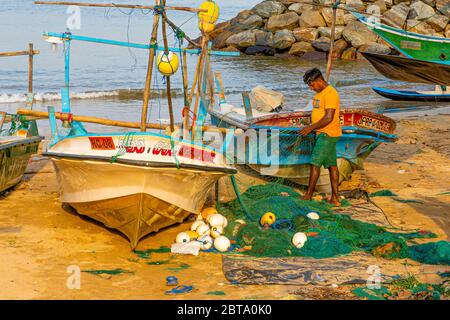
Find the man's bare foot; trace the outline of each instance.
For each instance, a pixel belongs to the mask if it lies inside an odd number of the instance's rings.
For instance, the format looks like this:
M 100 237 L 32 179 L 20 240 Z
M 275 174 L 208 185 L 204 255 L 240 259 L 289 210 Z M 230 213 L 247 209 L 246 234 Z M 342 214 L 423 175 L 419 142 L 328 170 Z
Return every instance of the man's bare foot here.
M 312 197 L 311 195 L 306 194 L 300 199 L 310 201 Z
M 339 200 L 337 198 L 333 197 L 329 199 L 328 202 L 329 203 L 337 207 L 341 206 L 341 204 Z

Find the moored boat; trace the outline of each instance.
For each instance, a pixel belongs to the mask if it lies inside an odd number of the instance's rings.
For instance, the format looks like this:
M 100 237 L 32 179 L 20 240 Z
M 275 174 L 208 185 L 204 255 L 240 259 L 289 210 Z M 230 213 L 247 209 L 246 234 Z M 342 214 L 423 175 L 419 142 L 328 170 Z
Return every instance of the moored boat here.
M 382 96 L 389 99 L 393 100 L 404 101 L 432 102 L 450 102 L 450 89 L 444 90 L 424 91 L 402 90 L 398 90 L 385 88 L 373 87 L 372 89 L 377 93 Z

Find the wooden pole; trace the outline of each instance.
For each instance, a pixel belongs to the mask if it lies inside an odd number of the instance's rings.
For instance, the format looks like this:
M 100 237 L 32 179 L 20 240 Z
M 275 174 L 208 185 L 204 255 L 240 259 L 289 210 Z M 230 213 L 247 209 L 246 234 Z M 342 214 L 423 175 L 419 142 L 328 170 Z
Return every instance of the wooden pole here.
M 21 56 L 26 56 L 30 55 L 30 51 L 28 50 L 26 51 L 8 52 L 6 52 L 0 53 L 0 57 L 4 57 Z M 32 53 L 34 55 L 36 55 L 40 53 L 40 51 L 38 50 L 33 50 Z
M 114 7 L 118 8 L 141 9 L 148 9 L 152 10 L 159 5 L 153 6 L 138 5 L 124 4 L 118 4 L 112 3 L 108 4 L 96 3 L 88 3 L 70 2 L 48 1 L 35 1 L 34 4 L 41 5 L 62 5 L 86 7 Z M 207 9 L 200 9 L 187 7 L 171 6 L 165 6 L 164 10 L 175 10 L 179 11 L 198 12 L 207 12 Z
M 185 104 L 184 102 L 183 123 L 183 136 L 186 140 L 188 138 L 189 122 L 190 103 L 188 93 L 188 84 L 187 63 L 187 57 L 186 50 L 182 50 L 183 72 L 183 86 L 184 96 Z
M 86 116 L 73 115 L 69 113 L 58 112 L 54 114 L 57 119 L 64 121 L 71 119 L 74 121 L 90 123 L 94 123 L 109 126 L 113 126 L 129 128 L 138 129 L 142 126 L 139 122 L 130 122 L 117 120 L 113 120 L 96 117 Z M 28 109 L 18 109 L 16 113 L 19 115 L 34 117 L 34 119 L 44 119 L 49 117 L 48 112 L 32 110 Z M 228 130 L 225 128 L 220 128 L 207 126 L 203 126 L 202 129 L 204 131 L 218 131 L 225 134 Z M 164 126 L 158 123 L 146 123 L 146 128 L 151 129 L 163 130 L 166 128 Z
M 199 106 L 199 101 L 201 93 L 204 65 L 206 55 L 207 37 L 203 36 L 202 42 L 201 53 L 199 59 L 200 66 L 199 67 L 199 73 L 197 79 L 197 89 L 195 103 L 194 107 L 193 122 L 192 127 L 194 128 Z
M 33 52 L 34 52 L 32 43 L 30 43 L 29 46 L 29 59 L 28 78 L 28 93 L 30 93 L 30 95 L 33 91 Z
M 150 96 L 151 84 L 153 68 L 154 61 L 155 55 L 155 48 L 151 47 L 149 51 L 149 58 L 147 70 L 146 80 L 143 99 L 143 104 L 141 116 L 141 131 L 146 132 L 146 125 L 148 112 L 148 108 Z M 159 14 L 154 15 L 152 33 L 151 38 L 150 45 L 156 45 L 157 42 L 158 28 L 160 16 Z M 156 5 L 160 5 L 160 0 L 155 0 Z
M 166 89 L 167 93 L 168 107 L 170 123 L 170 129 L 172 133 L 174 130 L 174 119 L 172 102 L 171 91 L 171 83 L 170 76 L 169 76 L 167 77 L 166 78 Z M 165 54 L 169 54 L 169 48 L 167 39 L 166 20 L 165 15 L 163 15 L 162 18 L 162 33 L 164 46 L 164 50 Z M 162 0 L 162 5 L 165 6 L 166 2 L 166 0 Z
M 328 56 L 328 60 L 325 78 L 326 81 L 329 81 L 329 78 L 331 73 L 333 56 L 334 46 L 335 34 L 335 30 L 337 11 L 337 6 L 338 0 L 335 0 L 334 3 L 333 10 L 333 14 L 331 30 L 330 46 L 330 50 Z

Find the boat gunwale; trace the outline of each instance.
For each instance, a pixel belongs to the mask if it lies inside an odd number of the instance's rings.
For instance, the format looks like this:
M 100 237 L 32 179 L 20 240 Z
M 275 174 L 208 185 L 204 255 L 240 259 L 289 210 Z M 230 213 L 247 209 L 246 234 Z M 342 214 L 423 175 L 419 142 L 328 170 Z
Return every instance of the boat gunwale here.
M 137 160 L 116 158 L 114 162 L 111 161 L 111 157 L 97 156 L 89 156 L 73 154 L 70 154 L 51 152 L 46 151 L 41 154 L 43 155 L 52 158 L 62 159 L 66 158 L 72 160 L 90 161 L 107 162 L 113 164 L 117 163 L 118 164 L 130 165 L 132 166 L 150 168 L 148 167 L 163 168 L 188 169 L 203 171 L 208 171 L 219 172 L 229 174 L 233 174 L 237 173 L 237 170 L 233 168 L 204 167 L 199 165 L 191 164 L 187 164 L 179 163 L 178 165 L 175 163 L 148 161 Z
M 0 144 L 0 151 L 6 149 L 22 145 L 32 144 L 37 142 L 40 143 L 43 139 L 44 141 L 44 137 L 40 136 L 36 136 L 32 137 L 28 137 L 20 140 L 9 142 L 4 144 Z

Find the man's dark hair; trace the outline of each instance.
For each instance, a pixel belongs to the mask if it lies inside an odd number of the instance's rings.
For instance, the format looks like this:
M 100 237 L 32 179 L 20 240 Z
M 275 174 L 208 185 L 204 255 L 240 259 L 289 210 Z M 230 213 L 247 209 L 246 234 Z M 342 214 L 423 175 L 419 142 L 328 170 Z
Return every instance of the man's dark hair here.
M 319 78 L 324 79 L 322 74 L 320 70 L 317 68 L 313 68 L 307 71 L 306 71 L 303 77 L 303 80 L 305 84 L 309 84 L 310 82 L 315 80 Z

